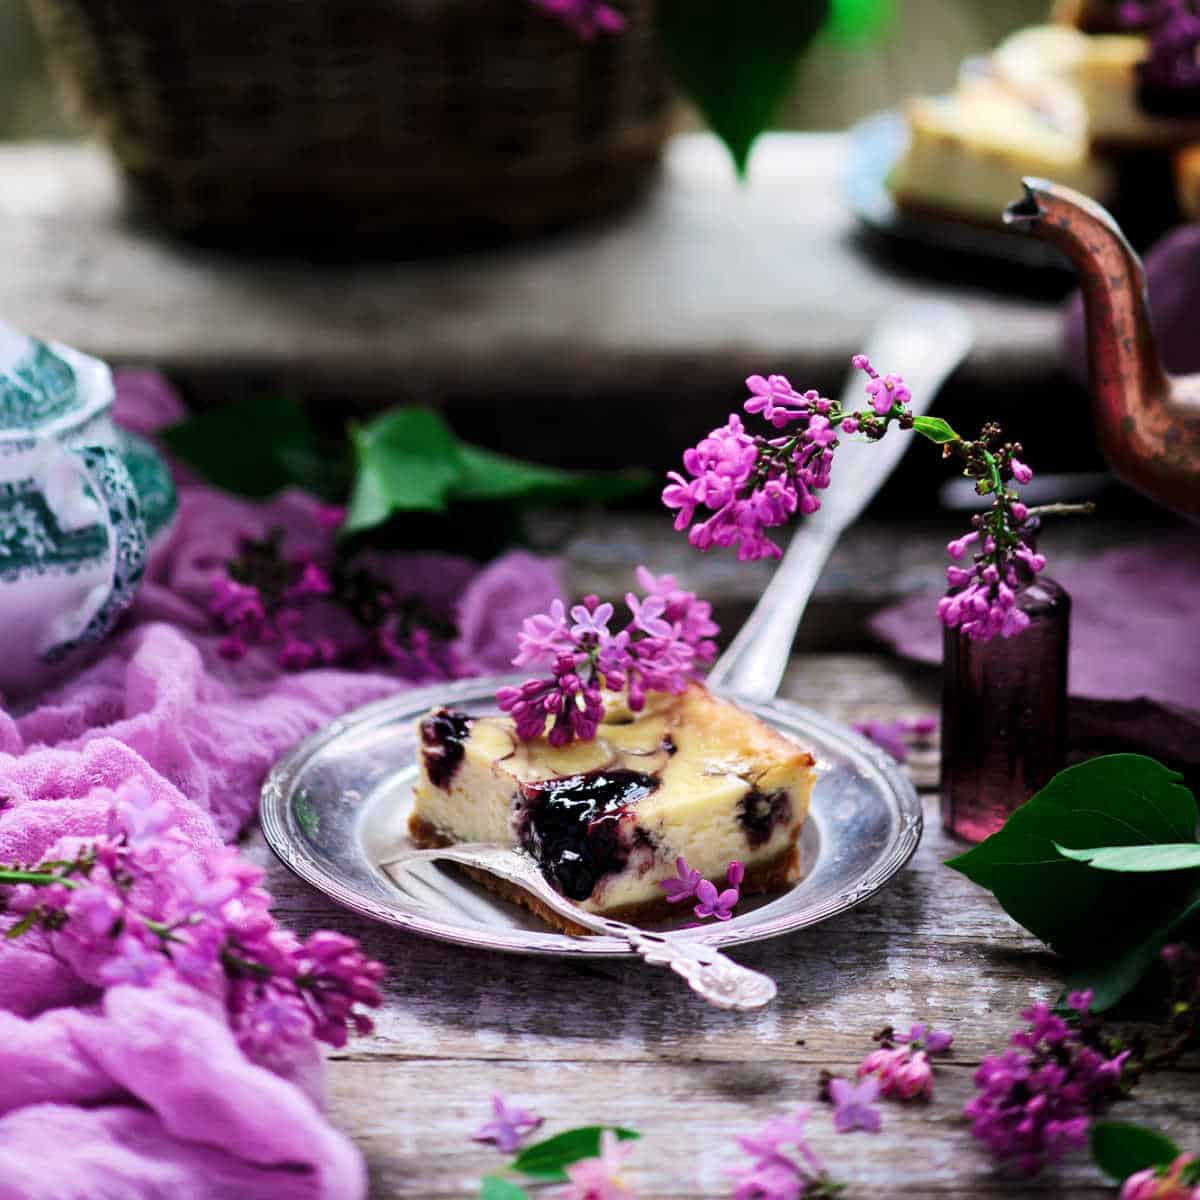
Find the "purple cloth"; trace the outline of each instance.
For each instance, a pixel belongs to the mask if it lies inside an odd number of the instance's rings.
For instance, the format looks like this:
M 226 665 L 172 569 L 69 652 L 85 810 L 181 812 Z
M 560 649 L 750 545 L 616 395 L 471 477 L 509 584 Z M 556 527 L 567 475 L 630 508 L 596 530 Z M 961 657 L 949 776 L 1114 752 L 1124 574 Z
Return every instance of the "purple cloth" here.
M 1150 248 L 1144 258 L 1151 309 L 1151 321 L 1162 359 L 1168 371 L 1177 374 L 1200 372 L 1200 338 L 1196 338 L 1196 312 L 1200 299 L 1200 224 L 1185 224 L 1167 233 Z M 1064 355 L 1072 374 L 1086 387 L 1088 375 L 1082 296 L 1077 290 L 1066 304 L 1064 326 Z
M 1072 596 L 1070 687 L 1072 695 L 1098 699 L 1147 699 L 1200 710 L 1200 624 L 1196 619 L 1194 599 L 1200 592 L 1200 532 L 1181 531 L 1171 536 L 1108 551 L 1092 560 L 1049 570 Z M 936 594 L 921 592 L 873 616 L 870 629 L 906 657 L 933 664 L 941 663 L 943 630 L 935 615 Z
M 314 1041 L 274 1054 L 269 1064 L 250 1062 L 209 1000 L 179 982 L 95 991 L 50 953 L 44 935 L 36 931 L 0 944 L 0 1200 L 179 1198 L 186 1200 L 352 1200 L 366 1193 L 365 1171 L 358 1151 L 321 1115 L 322 1058 Z M 76 678 L 19 711 L 0 709 L 0 861 L 38 862 L 64 837 L 92 837 L 104 830 L 108 801 L 95 793 L 136 775 L 173 808 L 197 848 L 230 840 L 253 818 L 262 777 L 279 754 L 334 715 L 405 687 L 395 676 L 324 669 L 286 675 L 263 648 L 232 664 L 215 652 L 219 636 L 205 611 L 212 578 L 233 554 L 237 536 L 282 526 L 289 546 L 330 536 L 317 526 L 315 501 L 294 492 L 265 505 L 251 505 L 216 492 L 181 473 L 180 515 L 168 545 L 157 555 L 125 627 Z M 553 565 L 524 553 L 509 553 L 485 568 L 445 555 L 394 555 L 374 565 L 444 609 L 458 602 L 460 660 L 475 672 L 503 669 L 510 659 L 521 616 L 544 609 L 563 590 Z M 118 378 L 117 418 L 124 426 L 149 434 L 180 415 L 179 403 L 157 375 L 140 373 Z

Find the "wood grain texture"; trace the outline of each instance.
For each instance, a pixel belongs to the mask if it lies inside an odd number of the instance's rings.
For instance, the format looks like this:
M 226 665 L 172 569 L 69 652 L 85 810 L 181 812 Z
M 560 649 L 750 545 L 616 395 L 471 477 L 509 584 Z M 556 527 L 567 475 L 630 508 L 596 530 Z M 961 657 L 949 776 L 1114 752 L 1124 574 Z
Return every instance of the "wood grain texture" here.
M 1023 1006 L 1058 993 L 1056 959 L 1012 922 L 987 895 L 941 864 L 959 847 L 940 830 L 936 797 L 926 795 L 927 835 L 912 863 L 885 891 L 848 913 L 792 937 L 733 950 L 738 961 L 772 974 L 781 986 L 777 1002 L 755 1014 L 713 1011 L 672 977 L 631 962 L 569 963 L 489 955 L 416 938 L 357 919 L 335 908 L 276 863 L 257 834 L 247 850 L 268 866 L 281 917 L 302 932 L 330 923 L 358 937 L 391 968 L 376 1033 L 329 1057 L 330 1117 L 364 1150 L 375 1197 L 470 1197 L 501 1157 L 469 1140 L 497 1090 L 547 1115 L 547 1133 L 585 1122 L 621 1122 L 645 1135 L 632 1162 L 644 1197 L 715 1197 L 727 1194 L 724 1170 L 739 1160 L 732 1136 L 801 1103 L 813 1103 L 820 1070 L 847 1072 L 872 1048 L 870 1035 L 883 1024 L 927 1019 L 956 1032 L 956 1049 L 938 1067 L 936 1099 L 928 1105 L 885 1104 L 882 1135 L 836 1135 L 820 1104 L 811 1119 L 814 1145 L 858 1197 L 1069 1197 L 1080 1200 L 1114 1196 L 1082 1155 L 1033 1182 L 997 1177 L 975 1145 L 960 1115 L 980 1056 L 1002 1047 Z M 936 676 L 899 670 L 881 656 L 817 653 L 794 658 L 783 690 L 790 698 L 846 719 L 935 711 Z M 1182 1070 L 1153 1079 L 1113 1115 L 1154 1125 L 1186 1143 L 1196 1142 L 1200 1071 Z M 916 767 L 920 783 L 936 778 L 936 758 L 929 754 Z

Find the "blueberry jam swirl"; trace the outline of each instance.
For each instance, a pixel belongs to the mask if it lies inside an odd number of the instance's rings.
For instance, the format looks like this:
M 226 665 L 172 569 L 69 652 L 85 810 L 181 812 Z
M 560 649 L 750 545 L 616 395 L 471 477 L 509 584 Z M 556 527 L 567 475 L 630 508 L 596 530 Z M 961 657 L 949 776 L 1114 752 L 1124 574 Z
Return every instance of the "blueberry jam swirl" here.
M 464 712 L 440 709 L 421 722 L 420 731 L 423 744 L 423 759 L 426 772 L 431 782 L 440 789 L 447 790 L 464 756 L 464 749 L 474 719 Z
M 769 840 L 776 827 L 791 820 L 792 812 L 790 794 L 785 790 L 777 790 L 767 794 L 752 788 L 739 802 L 737 818 L 752 849 L 758 849 Z
M 577 901 L 588 899 L 600 877 L 624 869 L 630 854 L 629 839 L 622 836 L 622 820 L 631 817 L 630 808 L 657 789 L 660 781 L 654 776 L 623 769 L 611 769 L 521 785 L 521 796 L 526 808 L 520 831 L 522 843 L 538 862 L 546 878 L 568 898 Z

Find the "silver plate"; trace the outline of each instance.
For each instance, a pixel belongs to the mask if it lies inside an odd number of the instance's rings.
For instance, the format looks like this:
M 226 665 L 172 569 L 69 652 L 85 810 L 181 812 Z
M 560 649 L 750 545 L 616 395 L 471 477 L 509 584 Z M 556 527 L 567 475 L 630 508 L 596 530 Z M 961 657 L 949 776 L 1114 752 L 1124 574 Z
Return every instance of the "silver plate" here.
M 551 931 L 536 918 L 445 867 L 430 864 L 405 872 L 402 889 L 382 865 L 412 847 L 406 832 L 417 768 L 415 718 L 432 706 L 443 703 L 476 714 L 495 712 L 494 692 L 512 679 L 472 679 L 415 690 L 366 706 L 322 728 L 277 765 L 263 786 L 261 820 L 268 844 L 289 868 L 335 901 L 360 914 L 439 940 L 509 952 L 594 957 L 623 957 L 631 953 L 623 941 L 601 936 L 573 938 Z M 857 905 L 883 887 L 914 853 L 922 833 L 922 811 L 913 785 L 893 759 L 851 730 L 812 711 L 778 700 L 745 707 L 816 755 L 821 772 L 801 838 L 802 879 L 785 892 L 749 899 L 731 921 L 688 929 L 681 917 L 677 936 L 723 946 L 764 939 L 810 926 Z

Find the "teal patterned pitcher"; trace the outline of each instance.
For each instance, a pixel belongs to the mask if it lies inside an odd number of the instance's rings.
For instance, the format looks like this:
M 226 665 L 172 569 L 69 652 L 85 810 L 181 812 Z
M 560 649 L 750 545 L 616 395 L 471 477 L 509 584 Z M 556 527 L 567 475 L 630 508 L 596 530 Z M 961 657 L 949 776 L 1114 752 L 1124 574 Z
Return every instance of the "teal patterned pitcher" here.
M 151 541 L 164 536 L 175 512 L 175 495 L 169 471 L 147 443 L 117 429 L 110 418 L 114 392 L 111 372 L 104 363 L 63 346 L 27 337 L 0 323 L 0 692 L 7 698 L 33 689 L 65 670 L 84 648 L 104 638 L 133 599 L 144 571 Z

